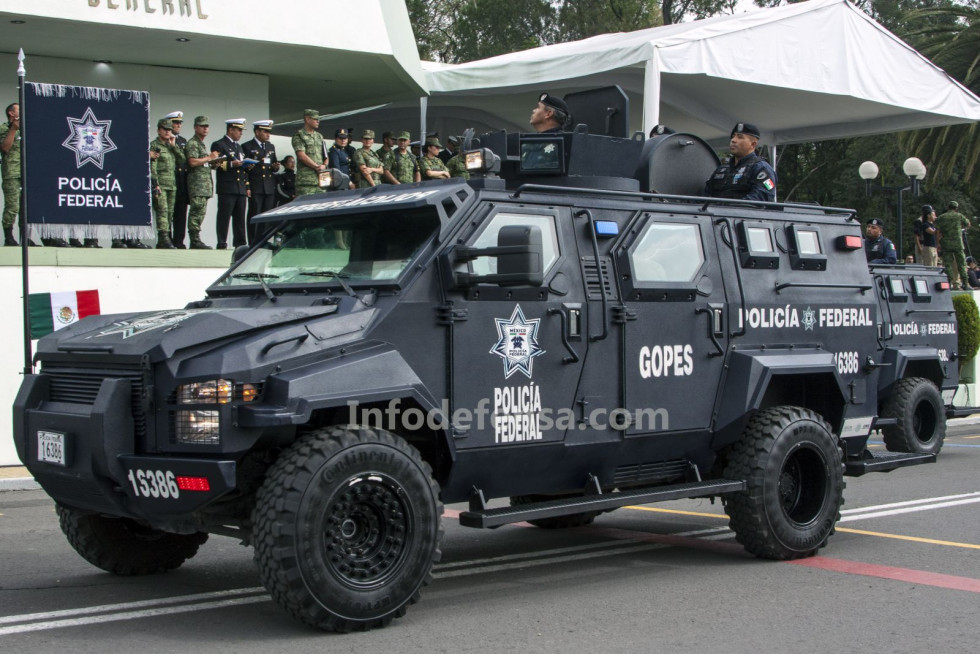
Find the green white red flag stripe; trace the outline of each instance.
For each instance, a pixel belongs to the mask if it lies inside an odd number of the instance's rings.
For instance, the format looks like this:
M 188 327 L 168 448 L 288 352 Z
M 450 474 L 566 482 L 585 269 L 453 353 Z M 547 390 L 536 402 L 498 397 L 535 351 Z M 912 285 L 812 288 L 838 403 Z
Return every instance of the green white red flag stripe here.
M 76 322 L 87 316 L 100 314 L 99 290 L 84 290 L 33 294 L 29 295 L 31 339 L 37 339 Z

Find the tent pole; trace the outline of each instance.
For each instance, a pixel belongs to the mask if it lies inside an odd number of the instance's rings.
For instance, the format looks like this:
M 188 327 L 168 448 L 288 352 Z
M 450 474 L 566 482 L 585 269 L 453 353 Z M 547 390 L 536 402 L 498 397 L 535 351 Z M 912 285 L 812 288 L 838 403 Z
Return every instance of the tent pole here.
M 19 217 L 22 261 L 22 293 L 24 348 L 24 375 L 33 375 L 30 319 L 29 280 L 29 267 L 27 213 L 28 204 L 26 191 L 27 149 L 24 137 L 26 108 L 24 103 L 25 99 L 25 81 L 26 69 L 24 65 L 25 55 L 21 47 L 18 56 L 19 65 L 17 70 L 18 80 L 18 98 L 20 115 L 19 124 L 19 135 L 21 140 L 20 213 Z
M 643 117 L 643 124 L 642 128 L 645 135 L 649 135 L 651 129 L 660 123 L 659 111 L 661 98 L 660 59 L 659 48 L 654 47 L 652 55 L 646 62 L 644 76 Z
M 427 112 L 427 97 L 420 97 L 420 131 L 419 138 L 420 146 L 420 151 L 424 153 L 424 144 L 426 136 L 427 124 L 426 126 Z
M 774 144 L 770 146 L 772 158 L 773 159 L 772 166 L 774 171 L 776 170 L 778 163 L 778 157 L 777 146 Z M 778 201 L 778 182 L 774 191 L 774 201 Z M 778 172 L 777 174 L 777 180 L 778 178 Z

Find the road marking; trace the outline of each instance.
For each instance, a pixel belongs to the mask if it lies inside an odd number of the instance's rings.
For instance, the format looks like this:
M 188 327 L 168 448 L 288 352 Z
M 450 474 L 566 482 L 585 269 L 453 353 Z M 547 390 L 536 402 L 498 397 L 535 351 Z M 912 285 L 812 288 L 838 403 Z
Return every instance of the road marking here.
M 980 502 L 980 497 L 974 497 L 974 498 L 928 504 L 871 512 L 867 512 L 856 515 L 846 515 L 841 518 L 839 522 L 846 522 L 864 519 L 890 516 L 949 507 L 976 503 Z
M 660 507 L 636 506 L 626 506 L 625 509 L 662 513 L 703 517 L 728 519 L 727 514 L 708 513 L 659 508 Z
M 980 545 L 974 544 L 940 540 L 894 534 L 837 527 L 836 531 L 844 533 L 849 533 L 901 540 L 946 546 L 973 549 L 980 549 Z
M 811 558 L 785 562 L 790 564 L 837 572 L 894 580 L 909 583 L 977 593 L 980 593 L 980 579 L 956 576 L 911 569 L 865 563 L 816 556 Z
M 530 561 L 521 561 L 509 563 L 499 563 L 443 572 L 439 569 L 433 570 L 433 576 L 436 580 L 517 569 L 522 569 L 527 567 L 583 560 L 592 560 L 599 557 L 616 556 L 622 554 L 668 548 L 671 545 L 658 543 L 650 544 L 644 543 L 635 545 L 621 545 L 615 548 L 604 551 L 558 556 L 546 559 L 537 559 Z
M 876 511 L 887 509 L 926 504 L 936 502 L 942 502 L 967 498 L 980 498 L 980 492 L 972 492 L 970 493 L 913 500 L 892 503 L 851 509 L 841 511 L 841 515 L 847 515 L 865 512 Z
M 980 439 L 980 435 L 975 435 L 971 436 L 965 436 L 962 438 L 967 439 Z

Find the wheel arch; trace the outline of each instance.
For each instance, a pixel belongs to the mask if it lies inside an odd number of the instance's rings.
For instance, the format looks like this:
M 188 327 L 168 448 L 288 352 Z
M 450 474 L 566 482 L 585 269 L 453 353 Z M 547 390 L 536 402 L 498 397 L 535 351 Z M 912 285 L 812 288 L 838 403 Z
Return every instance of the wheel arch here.
M 713 446 L 716 450 L 736 442 L 741 436 L 752 415 L 758 411 L 777 406 L 790 405 L 808 408 L 818 413 L 831 425 L 839 426 L 843 418 L 848 396 L 847 388 L 839 374 L 832 353 L 820 350 L 805 351 L 793 350 L 757 350 L 732 353 L 728 376 L 718 405 Z
M 930 380 L 941 390 L 945 387 L 955 386 L 958 378 L 958 366 L 952 366 L 954 372 L 953 379 L 947 380 L 947 376 L 950 366 L 940 361 L 938 349 L 932 347 L 910 347 L 906 348 L 886 348 L 882 358 L 884 365 L 881 369 L 878 386 L 878 398 L 880 403 L 894 392 L 895 384 L 903 378 L 912 377 L 920 377 Z

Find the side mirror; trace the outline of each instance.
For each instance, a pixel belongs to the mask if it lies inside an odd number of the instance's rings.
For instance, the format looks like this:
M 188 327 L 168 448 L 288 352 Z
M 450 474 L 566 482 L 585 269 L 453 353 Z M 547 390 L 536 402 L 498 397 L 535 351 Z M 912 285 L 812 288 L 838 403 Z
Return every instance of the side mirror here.
M 478 248 L 459 246 L 449 253 L 448 269 L 452 270 L 453 286 L 457 288 L 465 288 L 480 284 L 496 284 L 502 286 L 541 286 L 543 282 L 543 250 L 541 229 L 536 226 L 512 225 L 502 227 L 499 232 L 496 247 Z M 460 263 L 472 261 L 482 257 L 494 257 L 497 261 L 497 273 L 484 275 L 455 271 L 456 266 Z

